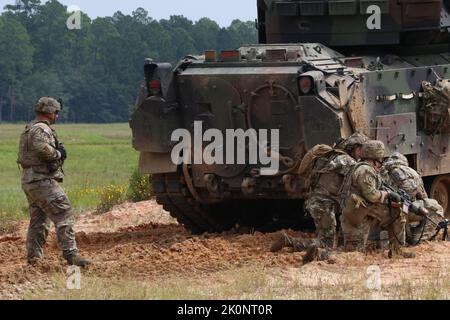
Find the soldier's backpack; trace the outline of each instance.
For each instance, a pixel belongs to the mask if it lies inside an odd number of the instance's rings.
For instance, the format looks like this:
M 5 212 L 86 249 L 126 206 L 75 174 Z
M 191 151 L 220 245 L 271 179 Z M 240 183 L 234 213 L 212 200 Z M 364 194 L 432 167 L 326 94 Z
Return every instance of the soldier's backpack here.
M 411 197 L 411 198 L 415 198 L 417 193 L 422 191 L 422 181 L 420 176 L 412 169 L 408 167 L 404 166 L 397 166 L 389 171 L 389 176 L 395 185 L 407 192 Z
M 323 173 L 322 171 L 328 162 L 329 158 L 333 155 L 338 154 L 345 154 L 345 152 L 337 149 L 335 149 L 328 145 L 323 144 L 319 144 L 314 147 L 308 151 L 302 160 L 300 165 L 298 171 L 299 176 L 304 179 L 305 188 L 310 189 L 314 183 L 313 183 L 318 174 Z

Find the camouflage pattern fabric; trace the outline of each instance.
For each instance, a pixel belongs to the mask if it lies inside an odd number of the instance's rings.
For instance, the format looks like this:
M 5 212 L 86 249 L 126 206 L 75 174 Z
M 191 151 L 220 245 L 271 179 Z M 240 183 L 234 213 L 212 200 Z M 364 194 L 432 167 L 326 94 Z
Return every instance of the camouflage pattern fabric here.
M 27 126 L 21 137 L 19 151 L 19 162 L 23 168 L 22 177 L 22 188 L 26 195 L 29 204 L 30 222 L 27 239 L 28 260 L 43 258 L 43 249 L 48 233 L 50 221 L 54 223 L 59 244 L 65 259 L 77 253 L 77 249 L 73 227 L 74 223 L 74 217 L 70 203 L 64 191 L 58 183 L 63 181 L 62 163 L 60 152 L 56 150 L 57 144 L 57 137 L 55 131 L 51 129 L 48 122 L 34 121 Z
M 428 196 L 424 186 L 423 181 L 421 177 L 414 169 L 410 168 L 408 163 L 401 160 L 393 159 L 389 158 L 384 164 L 381 174 L 382 177 L 385 182 L 392 186 L 395 186 L 406 191 L 412 200 L 419 199 L 423 199 L 428 198 Z
M 61 167 L 62 162 L 60 153 L 57 149 L 57 136 L 55 131 L 50 126 L 49 122 L 34 121 L 27 125 L 21 136 L 18 161 L 23 168 L 22 177 L 22 184 L 25 184 L 39 181 L 45 179 L 54 179 L 59 181 L 63 181 L 63 173 Z
M 308 198 L 305 204 L 305 207 L 313 219 L 315 224 L 317 235 L 319 241 L 321 246 L 333 248 L 335 245 L 336 231 L 337 225 L 336 218 L 338 215 L 338 206 L 336 202 L 327 198 L 318 196 L 314 196 L 309 198 Z
M 401 210 L 397 208 L 390 208 L 384 204 L 368 204 L 367 207 L 362 206 L 358 207 L 356 202 L 352 201 L 348 201 L 346 206 L 343 211 L 341 218 L 341 225 L 344 237 L 344 246 L 347 251 L 355 251 L 353 250 L 364 251 L 366 247 L 370 230 L 378 226 L 380 226 L 388 231 L 391 249 L 398 250 L 398 248 L 406 243 L 406 237 L 405 230 L 406 220 L 405 216 Z
M 318 179 L 311 192 L 313 194 L 320 194 L 337 198 L 343 182 L 344 181 L 344 177 L 348 174 L 352 167 L 356 162 L 350 155 L 345 154 L 341 154 L 328 160 L 328 162 L 321 171 Z
M 341 217 L 341 225 L 344 237 L 344 243 L 346 250 L 365 250 L 370 229 L 378 224 L 384 229 L 388 230 L 391 249 L 397 251 L 401 245 L 405 245 L 405 229 L 406 219 L 404 214 L 399 208 L 390 208 L 385 202 L 384 195 L 381 190 L 382 180 L 378 173 L 368 163 L 361 163 L 352 174 L 350 181 L 351 185 L 349 198 L 345 200 L 345 205 Z
M 384 199 L 383 194 L 381 190 L 382 184 L 382 180 L 379 174 L 367 163 L 360 163 L 360 164 L 353 173 L 351 181 L 351 189 L 355 190 L 357 194 L 361 196 L 370 203 L 383 203 Z
M 426 241 L 430 240 L 435 235 L 436 231 L 436 224 L 439 224 L 444 218 L 444 213 L 442 207 L 435 199 L 428 199 L 414 201 L 414 204 L 419 207 L 424 207 L 428 212 L 427 219 L 422 216 L 419 216 L 412 213 L 408 213 L 408 223 L 406 227 L 406 239 L 407 243 L 414 245 L 421 241 Z M 434 223 L 430 222 L 431 219 Z
M 288 247 L 292 247 L 292 252 L 302 252 L 304 251 L 313 244 L 318 245 L 317 239 L 308 239 L 300 237 L 289 237 L 289 242 Z
M 43 258 L 43 249 L 48 233 L 50 221 L 54 223 L 57 235 L 58 243 L 63 252 L 65 258 L 77 253 L 77 249 L 73 227 L 74 223 L 74 217 L 70 203 L 64 191 L 55 180 L 48 179 L 33 183 L 21 185 L 27 197 L 29 203 L 30 223 L 27 240 L 28 259 L 39 258 Z
M 322 170 L 317 182 L 313 187 L 305 203 L 305 209 L 310 214 L 314 221 L 318 239 L 320 246 L 333 248 L 335 246 L 336 238 L 337 219 L 340 213 L 338 202 L 338 196 L 345 176 L 356 162 L 352 157 L 346 154 L 340 154 L 331 158 Z
M 428 210 L 428 218 L 437 224 L 444 218 L 442 206 L 434 199 L 429 199 L 421 177 L 414 169 L 410 168 L 407 160 L 394 154 L 392 157 L 388 158 L 384 165 L 382 173 L 382 177 L 384 181 L 391 185 L 402 189 L 408 193 L 412 200 L 417 200 L 413 203 L 418 207 L 422 207 Z M 410 244 L 417 244 L 420 240 L 424 241 L 428 240 L 435 234 L 436 226 L 424 217 L 410 212 L 407 216 L 406 235 L 406 241 Z
M 37 102 L 34 109 L 36 113 L 37 112 L 45 113 L 49 114 L 61 111 L 62 110 L 62 106 L 60 102 L 63 100 L 58 101 L 53 98 L 49 97 L 41 97 Z

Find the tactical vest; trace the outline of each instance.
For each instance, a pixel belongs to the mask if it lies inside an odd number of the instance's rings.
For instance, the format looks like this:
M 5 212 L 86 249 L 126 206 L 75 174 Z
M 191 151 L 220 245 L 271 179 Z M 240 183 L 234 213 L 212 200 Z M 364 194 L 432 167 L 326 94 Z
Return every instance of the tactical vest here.
M 51 163 L 45 162 L 41 160 L 35 152 L 33 147 L 30 143 L 30 133 L 33 127 L 38 126 L 46 129 L 50 127 L 45 121 L 40 121 L 38 122 L 34 122 L 27 125 L 22 133 L 20 138 L 18 158 L 17 163 L 24 169 L 31 169 L 35 172 L 41 174 L 50 174 L 55 172 L 59 169 L 61 165 L 59 162 Z M 58 140 L 52 129 L 53 137 L 55 141 L 55 149 Z

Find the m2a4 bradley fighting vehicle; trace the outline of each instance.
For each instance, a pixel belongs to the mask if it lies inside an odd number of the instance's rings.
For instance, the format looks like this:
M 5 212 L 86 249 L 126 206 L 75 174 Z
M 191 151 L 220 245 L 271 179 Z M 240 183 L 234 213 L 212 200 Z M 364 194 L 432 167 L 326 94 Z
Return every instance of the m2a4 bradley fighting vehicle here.
M 133 133 L 133 145 L 140 153 L 140 170 L 152 174 L 153 188 L 159 203 L 193 233 L 223 231 L 237 224 L 258 227 L 302 223 L 301 200 L 305 194 L 297 169 L 307 151 L 317 144 L 331 144 L 358 131 L 384 142 L 390 152 L 402 152 L 423 176 L 429 191 L 444 207 L 447 215 L 450 211 L 450 161 L 449 157 L 450 105 L 450 1 L 430 0 L 385 0 L 293 1 L 259 0 L 257 4 L 259 44 L 245 45 L 236 50 L 208 51 L 202 56 L 187 56 L 174 67 L 167 63 L 156 63 L 148 59 L 145 63 L 145 80 L 130 122 Z M 236 164 L 173 163 L 171 155 L 176 142 L 172 141 L 172 133 L 181 127 L 193 134 L 199 121 L 202 125 L 200 130 L 215 129 L 223 133 L 228 129 L 279 130 L 279 145 L 268 144 L 265 154 L 280 161 L 276 174 L 262 175 L 263 165 L 248 162 Z M 237 145 L 244 154 L 250 148 Z

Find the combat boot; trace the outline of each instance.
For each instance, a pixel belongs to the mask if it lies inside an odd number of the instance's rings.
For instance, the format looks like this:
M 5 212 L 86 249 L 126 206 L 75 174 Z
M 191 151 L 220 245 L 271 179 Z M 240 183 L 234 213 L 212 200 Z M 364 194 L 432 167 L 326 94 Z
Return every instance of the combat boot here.
M 315 261 L 324 261 L 329 259 L 330 257 L 330 253 L 325 249 L 320 248 L 316 243 L 311 243 L 306 249 L 306 253 L 303 258 L 303 264 L 306 264 Z
M 416 257 L 416 254 L 412 252 L 406 251 L 402 251 L 401 254 L 402 257 L 408 259 L 412 259 Z
M 271 246 L 270 251 L 273 252 L 277 252 L 281 251 L 284 247 L 293 247 L 291 238 L 284 232 L 281 232 L 280 236 L 279 237 Z
M 306 247 L 306 253 L 304 257 L 303 258 L 303 264 L 306 264 L 315 261 L 326 261 L 331 264 L 335 263 L 334 255 L 333 255 L 332 251 L 329 250 L 329 248 L 323 248 L 319 245 L 318 244 L 313 242 Z
M 303 264 L 305 264 L 318 260 L 320 256 L 319 247 L 315 244 L 310 244 L 306 249 L 306 253 L 304 257 L 303 258 Z
M 92 262 L 76 254 L 69 256 L 66 258 L 67 262 L 70 266 L 76 266 L 84 268 L 92 264 Z
M 37 257 L 33 257 L 31 258 L 27 258 L 27 261 L 28 265 L 35 267 L 36 266 L 40 264 L 43 260 L 43 258 Z

